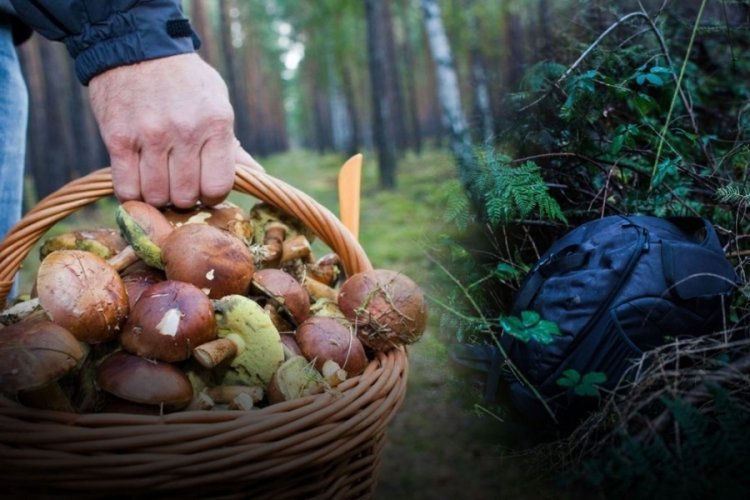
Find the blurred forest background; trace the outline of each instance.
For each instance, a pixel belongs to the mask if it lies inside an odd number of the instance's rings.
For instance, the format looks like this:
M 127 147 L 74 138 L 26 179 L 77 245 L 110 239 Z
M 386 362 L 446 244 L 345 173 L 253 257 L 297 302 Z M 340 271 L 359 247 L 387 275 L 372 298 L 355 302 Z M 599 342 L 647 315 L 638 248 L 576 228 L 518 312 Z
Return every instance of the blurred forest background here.
M 426 147 L 440 146 L 444 139 L 434 59 L 429 48 L 421 6 L 418 0 L 327 0 L 312 2 L 297 0 L 190 0 L 182 3 L 203 43 L 199 53 L 225 77 L 236 112 L 237 134 L 246 149 L 259 158 L 293 148 L 305 148 L 312 151 L 351 153 L 378 147 L 382 187 L 396 186 L 395 161 L 407 149 L 418 153 Z M 525 63 L 535 54 L 554 55 L 553 22 L 555 11 L 564 2 L 536 1 L 452 0 L 433 3 L 442 8 L 442 18 L 455 58 L 464 105 L 477 138 L 491 137 L 502 113 L 502 96 L 518 84 Z M 48 42 L 38 35 L 21 47 L 22 62 L 31 94 L 31 115 L 28 171 L 40 198 L 75 177 L 107 164 L 107 155 L 98 136 L 84 87 L 77 82 L 64 46 Z
M 383 498 L 565 498 L 560 485 L 580 487 L 570 498 L 658 498 L 711 498 L 722 488 L 733 493 L 725 498 L 747 498 L 750 491 L 750 447 L 726 444 L 750 442 L 750 384 L 747 369 L 722 404 L 695 404 L 690 395 L 667 435 L 642 443 L 625 428 L 598 446 L 598 456 L 571 456 L 575 443 L 561 441 L 541 454 L 516 451 L 540 438 L 504 405 L 481 401 L 482 378 L 450 369 L 449 344 L 492 340 L 523 276 L 551 241 L 577 223 L 606 215 L 637 212 L 655 215 L 700 215 L 712 219 L 728 255 L 743 278 L 750 251 L 750 169 L 750 3 L 746 0 L 294 0 L 184 0 L 183 5 L 203 43 L 200 54 L 224 75 L 235 107 L 237 138 L 269 171 L 334 209 L 336 170 L 350 153 L 366 153 L 361 242 L 375 264 L 405 272 L 426 289 L 431 304 L 431 324 L 425 337 L 410 350 L 409 396 L 389 429 L 377 495 Z M 27 205 L 71 180 L 108 163 L 83 87 L 76 81 L 65 48 L 35 36 L 19 49 L 31 96 Z M 743 287 L 730 314 L 735 330 L 745 332 L 750 312 L 750 291 Z M 721 359 L 732 360 L 732 349 L 724 349 Z

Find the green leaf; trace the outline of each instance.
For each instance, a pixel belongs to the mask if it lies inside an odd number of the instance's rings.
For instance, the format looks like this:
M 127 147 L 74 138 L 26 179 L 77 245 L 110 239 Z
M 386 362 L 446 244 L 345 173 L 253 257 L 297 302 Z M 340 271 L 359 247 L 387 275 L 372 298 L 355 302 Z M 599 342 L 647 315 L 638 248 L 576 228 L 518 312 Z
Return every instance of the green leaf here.
M 548 344 L 554 341 L 561 333 L 558 326 L 553 322 L 543 319 L 534 311 L 522 311 L 521 318 L 514 316 L 502 316 L 499 320 L 500 325 L 505 332 L 522 341 L 526 342 L 533 340 L 543 344 Z
M 645 115 L 651 111 L 657 108 L 657 104 L 655 100 L 650 96 L 644 93 L 638 92 L 633 97 L 632 102 L 638 111 Z
M 581 396 L 597 397 L 601 394 L 597 385 L 605 382 L 607 378 L 606 374 L 601 372 L 589 372 L 582 376 L 576 369 L 568 369 L 563 372 L 561 377 L 555 383 L 562 387 L 572 388 L 575 394 Z
M 655 86 L 660 87 L 664 85 L 664 82 L 662 78 L 655 74 L 651 73 L 650 73 L 646 75 L 645 74 L 645 79 L 650 83 Z
M 577 370 L 573 369 L 568 369 L 563 372 L 561 377 L 556 381 L 556 384 L 563 387 L 575 387 L 580 383 L 581 379 L 581 375 Z
M 602 372 L 590 372 L 585 374 L 582 380 L 582 383 L 593 385 L 594 384 L 599 384 L 603 383 L 607 381 L 607 375 Z
M 574 394 L 581 396 L 588 396 L 595 397 L 599 396 L 599 390 L 596 386 L 588 384 L 582 383 L 574 388 Z
M 669 68 L 661 66 L 653 66 L 650 70 L 651 73 L 662 74 L 671 74 L 672 72 Z
M 610 153 L 616 156 L 620 152 L 624 144 L 625 140 L 625 134 L 619 134 L 613 137 L 612 143 L 610 147 Z
M 532 327 L 540 322 L 541 316 L 535 311 L 527 310 L 529 311 L 522 311 L 521 315 L 521 319 L 524 327 L 528 328 Z
M 664 178 L 673 177 L 677 175 L 677 161 L 673 159 L 664 159 L 658 164 L 651 182 L 652 187 L 657 187 L 666 179 Z

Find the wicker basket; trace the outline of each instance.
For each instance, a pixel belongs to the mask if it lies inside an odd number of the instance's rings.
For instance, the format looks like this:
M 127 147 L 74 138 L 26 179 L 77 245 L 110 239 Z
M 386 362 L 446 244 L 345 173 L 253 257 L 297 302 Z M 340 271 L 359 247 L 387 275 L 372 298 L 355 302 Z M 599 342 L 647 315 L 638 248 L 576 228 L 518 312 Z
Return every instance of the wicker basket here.
M 386 427 L 405 397 L 408 363 L 404 349 L 378 354 L 362 375 L 345 381 L 336 391 L 286 402 L 251 411 L 195 411 L 156 416 L 113 414 L 76 414 L 28 409 L 0 395 L 0 481 L 4 494 L 115 496 L 158 496 L 285 498 L 355 498 L 372 496 Z M 4 303 L 14 275 L 33 246 L 54 223 L 112 192 L 111 174 L 106 168 L 74 181 L 43 200 L 14 227 L 0 246 L 0 303 Z M 234 189 L 270 203 L 300 219 L 340 256 L 348 275 L 372 267 L 362 248 L 336 217 L 305 194 L 272 177 L 238 168 Z

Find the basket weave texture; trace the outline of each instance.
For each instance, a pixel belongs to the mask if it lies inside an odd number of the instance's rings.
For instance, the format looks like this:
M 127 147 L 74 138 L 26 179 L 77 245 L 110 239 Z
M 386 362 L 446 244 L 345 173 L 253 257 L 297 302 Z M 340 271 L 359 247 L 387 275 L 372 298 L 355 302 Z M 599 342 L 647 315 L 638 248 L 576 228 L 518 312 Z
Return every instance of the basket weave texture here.
M 5 493 L 48 495 L 69 494 L 112 497 L 150 495 L 200 497 L 304 498 L 360 498 L 372 496 L 387 426 L 405 398 L 408 362 L 405 349 L 394 349 L 373 359 L 363 374 L 345 381 L 335 390 L 250 411 L 194 411 L 155 416 L 116 414 L 80 414 L 30 409 L 0 395 L 0 483 Z M 103 169 L 71 182 L 43 200 L 12 229 L 0 247 L 0 304 L 4 303 L 14 276 L 32 247 L 54 223 L 113 192 L 110 169 Z M 371 264 L 358 242 L 333 214 L 304 193 L 267 174 L 252 172 L 238 165 L 234 189 L 270 203 L 299 219 L 341 257 L 347 276 L 371 268 Z

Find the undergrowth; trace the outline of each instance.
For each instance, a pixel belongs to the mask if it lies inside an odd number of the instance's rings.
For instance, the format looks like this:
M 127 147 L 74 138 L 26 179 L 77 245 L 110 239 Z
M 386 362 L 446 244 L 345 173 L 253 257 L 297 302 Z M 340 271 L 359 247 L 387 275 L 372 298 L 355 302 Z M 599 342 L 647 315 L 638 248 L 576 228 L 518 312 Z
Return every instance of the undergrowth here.
M 456 181 L 443 187 L 446 210 L 443 218 L 452 226 L 440 237 L 444 246 L 432 256 L 444 266 L 446 287 L 438 302 L 442 312 L 441 327 L 462 343 L 496 343 L 518 287 L 531 266 L 554 240 L 583 221 L 616 214 L 707 217 L 715 226 L 727 255 L 744 281 L 750 249 L 750 180 L 747 166 L 750 161 L 750 59 L 734 56 L 750 49 L 750 33 L 747 29 L 749 6 L 735 2 L 746 16 L 721 16 L 720 1 L 692 5 L 669 1 L 656 3 L 635 2 L 582 2 L 577 17 L 596 15 L 603 20 L 599 33 L 571 31 L 558 60 L 535 60 L 529 65 L 521 86 L 504 101 L 508 112 L 494 144 L 476 147 L 471 168 L 479 172 L 469 197 Z M 738 491 L 748 492 L 746 465 L 750 450 L 733 442 L 747 442 L 747 401 L 720 386 L 712 387 L 714 414 L 707 418 L 701 407 L 680 397 L 662 400 L 683 435 L 680 448 L 669 447 L 657 437 L 645 444 L 626 430 L 600 454 L 560 473 L 570 484 L 587 485 L 590 493 L 651 498 L 657 496 L 698 498 L 718 483 L 730 498 Z M 728 326 L 744 332 L 749 310 L 746 287 L 734 300 Z M 491 411 L 503 418 L 513 413 L 501 403 Z M 468 200 L 482 200 L 473 207 Z

